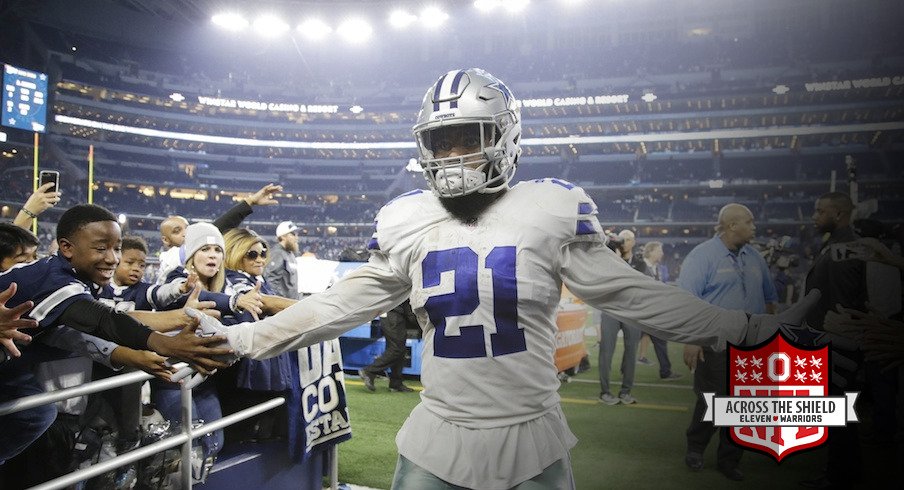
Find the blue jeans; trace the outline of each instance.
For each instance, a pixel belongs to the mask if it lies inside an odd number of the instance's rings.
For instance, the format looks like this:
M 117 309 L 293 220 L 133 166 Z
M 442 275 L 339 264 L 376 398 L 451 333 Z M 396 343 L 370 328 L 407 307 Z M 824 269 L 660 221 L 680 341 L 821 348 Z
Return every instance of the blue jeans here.
M 45 432 L 56 419 L 57 411 L 54 403 L 20 411 L 0 417 L 0 464 L 22 452 Z M 44 393 L 44 389 L 37 381 L 29 366 L 17 365 L 16 361 L 8 361 L 0 370 L 0 402 L 10 401 L 21 397 Z
M 210 378 L 192 390 L 192 420 L 202 419 L 207 424 L 222 417 L 222 412 L 214 382 Z M 178 384 L 153 380 L 151 384 L 152 388 L 152 399 L 157 409 L 164 418 L 172 422 L 181 423 L 181 394 Z M 222 449 L 224 441 L 224 435 L 223 430 L 218 430 L 195 440 L 194 444 L 200 443 L 204 451 L 205 458 L 216 455 Z
M 610 382 L 611 366 L 614 355 L 617 339 L 618 330 L 623 331 L 624 353 L 621 365 L 622 379 L 619 395 L 630 393 L 634 383 L 637 351 L 641 335 L 641 330 L 623 323 L 614 318 L 603 313 L 601 317 L 599 360 L 599 374 L 601 394 L 610 393 Z

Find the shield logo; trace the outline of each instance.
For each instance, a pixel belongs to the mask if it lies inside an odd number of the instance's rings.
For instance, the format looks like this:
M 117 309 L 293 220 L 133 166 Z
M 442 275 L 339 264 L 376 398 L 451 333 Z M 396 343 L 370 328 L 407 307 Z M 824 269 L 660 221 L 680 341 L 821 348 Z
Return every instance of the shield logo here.
M 828 397 L 829 366 L 830 358 L 828 346 L 816 348 L 802 346 L 787 339 L 780 329 L 772 338 L 756 346 L 748 347 L 729 346 L 729 397 Z M 767 454 L 780 462 L 789 455 L 810 448 L 815 448 L 827 440 L 827 428 L 823 426 L 776 426 L 730 427 L 731 439 L 741 446 Z

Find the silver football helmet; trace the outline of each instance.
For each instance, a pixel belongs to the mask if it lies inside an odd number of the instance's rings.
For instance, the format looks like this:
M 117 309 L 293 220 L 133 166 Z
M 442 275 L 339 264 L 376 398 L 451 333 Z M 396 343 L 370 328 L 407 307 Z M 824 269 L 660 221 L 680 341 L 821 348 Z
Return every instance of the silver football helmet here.
M 472 68 L 465 70 L 453 70 L 442 76 L 426 93 L 413 130 L 424 175 L 434 193 L 441 197 L 456 197 L 474 193 L 494 193 L 507 188 L 514 174 L 520 153 L 521 124 L 520 109 L 510 91 L 501 81 L 482 69 Z

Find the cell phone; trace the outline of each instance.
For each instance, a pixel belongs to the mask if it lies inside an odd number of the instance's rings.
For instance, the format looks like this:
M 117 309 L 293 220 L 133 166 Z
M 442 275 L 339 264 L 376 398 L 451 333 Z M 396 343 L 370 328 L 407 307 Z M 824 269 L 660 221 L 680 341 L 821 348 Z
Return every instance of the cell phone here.
M 45 170 L 40 172 L 39 177 L 39 187 L 44 185 L 48 183 L 53 183 L 53 186 L 46 190 L 46 192 L 59 192 L 59 177 L 60 175 L 58 171 Z

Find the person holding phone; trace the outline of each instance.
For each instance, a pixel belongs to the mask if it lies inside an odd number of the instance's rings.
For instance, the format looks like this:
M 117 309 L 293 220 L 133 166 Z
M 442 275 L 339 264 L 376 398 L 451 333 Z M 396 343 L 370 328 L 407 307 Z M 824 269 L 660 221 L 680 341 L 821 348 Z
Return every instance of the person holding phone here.
M 31 195 L 19 211 L 13 223 L 15 225 L 25 229 L 30 229 L 34 220 L 43 212 L 59 203 L 61 196 L 61 192 L 59 192 L 59 172 L 53 171 L 42 171 L 40 175 L 40 185 Z

